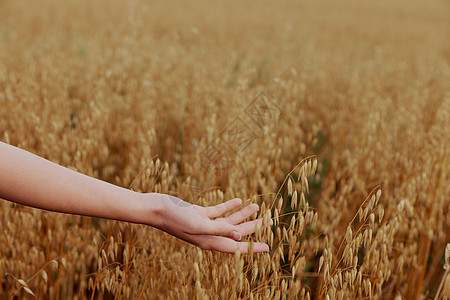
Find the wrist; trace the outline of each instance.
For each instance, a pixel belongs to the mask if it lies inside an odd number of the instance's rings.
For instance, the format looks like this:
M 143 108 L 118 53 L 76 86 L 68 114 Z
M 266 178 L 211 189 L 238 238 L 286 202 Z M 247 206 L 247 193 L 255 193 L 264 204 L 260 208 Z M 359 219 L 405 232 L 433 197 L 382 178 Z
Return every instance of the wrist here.
M 162 198 L 165 195 L 157 193 L 137 193 L 139 200 L 138 210 L 136 213 L 139 217 L 139 221 L 135 223 L 138 223 L 148 225 L 154 227 L 159 227 L 161 223 L 161 216 L 164 210 L 164 202 Z

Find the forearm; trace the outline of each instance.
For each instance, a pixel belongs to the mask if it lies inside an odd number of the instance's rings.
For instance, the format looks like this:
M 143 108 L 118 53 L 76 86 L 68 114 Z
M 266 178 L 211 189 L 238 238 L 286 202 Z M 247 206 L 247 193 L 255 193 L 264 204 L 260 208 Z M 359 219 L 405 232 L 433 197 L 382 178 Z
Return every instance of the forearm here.
M 26 205 L 48 210 L 66 213 L 85 215 L 139 223 L 152 224 L 152 219 L 156 218 L 157 200 L 147 199 L 143 202 L 140 194 L 76 172 L 53 163 L 21 149 L 0 142 L 0 198 Z

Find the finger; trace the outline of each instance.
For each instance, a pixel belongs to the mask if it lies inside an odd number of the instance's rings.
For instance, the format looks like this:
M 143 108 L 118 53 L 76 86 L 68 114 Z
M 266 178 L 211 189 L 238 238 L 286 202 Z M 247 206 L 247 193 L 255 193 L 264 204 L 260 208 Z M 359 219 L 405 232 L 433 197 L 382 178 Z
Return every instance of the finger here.
M 237 240 L 240 240 L 242 235 L 239 230 L 237 226 L 227 223 L 228 222 L 213 220 L 214 221 L 209 220 L 208 222 L 207 220 L 202 230 L 198 233 L 203 234 L 213 235 L 227 237 Z
M 209 240 L 203 241 L 208 245 L 207 249 L 228 253 L 235 253 L 239 249 L 241 253 L 245 254 L 249 252 L 249 248 L 250 244 L 249 242 L 237 242 L 227 238 L 215 236 L 204 237 Z M 264 243 L 253 243 L 253 252 L 256 253 L 267 252 L 270 250 L 268 245 Z
M 233 209 L 237 207 L 242 204 L 242 200 L 238 198 L 236 198 L 223 203 L 219 204 L 215 206 L 207 207 L 205 209 L 208 217 L 211 218 L 216 218 Z
M 243 223 L 244 224 L 237 225 L 238 229 L 242 236 L 250 235 L 251 234 L 255 232 L 256 228 L 257 225 L 261 227 L 262 227 L 263 219 L 261 218 L 256 220 L 255 220 Z M 273 220 L 270 220 L 270 223 L 267 225 L 272 226 L 273 224 Z
M 253 215 L 255 212 L 259 211 L 259 206 L 256 204 L 252 204 L 248 206 L 247 206 L 239 211 L 223 219 L 227 222 L 234 225 L 240 224 L 242 222 L 246 219 Z

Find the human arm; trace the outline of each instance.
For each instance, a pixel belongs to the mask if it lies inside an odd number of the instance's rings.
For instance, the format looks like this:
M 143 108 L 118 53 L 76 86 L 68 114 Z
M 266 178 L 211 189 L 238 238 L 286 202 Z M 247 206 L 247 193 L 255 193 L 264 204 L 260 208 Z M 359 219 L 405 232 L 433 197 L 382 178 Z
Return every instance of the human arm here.
M 0 142 L 0 198 L 25 205 L 52 211 L 111 219 L 149 225 L 165 231 L 175 236 L 202 248 L 227 252 L 233 252 L 238 248 L 243 252 L 247 251 L 248 243 L 234 241 L 254 232 L 256 224 L 259 220 L 241 223 L 247 218 L 258 210 L 258 205 L 251 205 L 226 218 L 218 218 L 223 214 L 235 208 L 241 204 L 241 199 L 236 199 L 211 207 L 202 207 L 188 204 L 180 199 L 167 195 L 155 193 L 143 194 L 119 187 L 60 166 L 22 149 Z M 269 250 L 268 245 L 261 243 L 255 243 L 254 252 L 264 252 Z

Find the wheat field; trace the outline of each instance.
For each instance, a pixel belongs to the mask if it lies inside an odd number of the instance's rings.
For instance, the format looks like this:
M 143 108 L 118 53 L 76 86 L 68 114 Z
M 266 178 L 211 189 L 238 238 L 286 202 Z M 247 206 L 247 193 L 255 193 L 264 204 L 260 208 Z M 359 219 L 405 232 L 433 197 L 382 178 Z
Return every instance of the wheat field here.
M 213 205 L 235 197 L 262 206 L 257 216 L 275 220 L 273 228 L 258 229 L 248 240 L 268 242 L 271 253 L 231 255 L 201 250 L 156 229 L 140 225 L 48 212 L 0 200 L 0 299 L 416 299 L 449 299 L 450 291 L 450 129 L 450 2 L 446 0 L 417 1 L 297 0 L 263 1 L 152 1 L 142 0 L 114 1 L 0 0 L 0 139 L 85 174 L 137 191 L 170 193 L 196 205 Z

